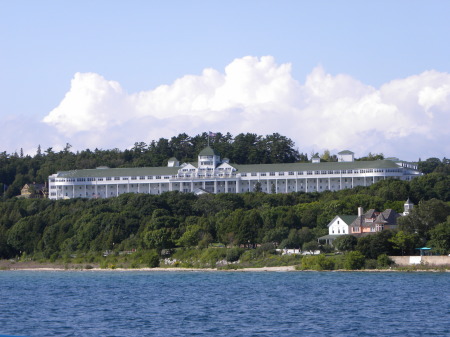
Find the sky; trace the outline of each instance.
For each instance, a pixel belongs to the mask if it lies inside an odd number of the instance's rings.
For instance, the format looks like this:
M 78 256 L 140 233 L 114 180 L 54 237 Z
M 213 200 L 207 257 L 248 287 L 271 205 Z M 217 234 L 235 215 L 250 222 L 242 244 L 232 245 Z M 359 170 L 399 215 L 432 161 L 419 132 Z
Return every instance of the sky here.
M 167 138 L 183 133 L 193 136 L 208 131 L 236 134 L 249 132 L 264 135 L 279 133 L 292 139 L 301 153 L 352 150 L 357 158 L 371 153 L 413 161 L 436 157 L 450 157 L 450 19 L 450 0 L 349 1 L 254 0 L 202 1 L 87 0 L 67 1 L 0 0 L 0 152 L 35 154 L 38 147 L 60 151 L 69 143 L 72 150 L 130 148 L 137 142 L 149 143 L 162 137 Z

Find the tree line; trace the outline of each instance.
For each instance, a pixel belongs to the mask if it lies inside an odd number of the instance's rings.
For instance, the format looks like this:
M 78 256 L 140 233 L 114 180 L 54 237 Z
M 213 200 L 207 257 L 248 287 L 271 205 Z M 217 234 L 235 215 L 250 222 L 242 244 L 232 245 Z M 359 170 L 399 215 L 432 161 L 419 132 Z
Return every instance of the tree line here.
M 450 208 L 448 190 L 449 176 L 439 176 L 440 181 L 445 182 L 447 187 L 444 194 L 437 182 L 437 172 L 426 176 L 419 177 L 410 182 L 389 179 L 370 186 L 333 192 L 312 193 L 268 194 L 258 192 L 238 194 L 196 195 L 188 193 L 168 192 L 161 195 L 135 194 L 124 194 L 114 198 L 102 199 L 75 199 L 54 201 L 46 199 L 8 199 L 0 202 L 0 258 L 10 258 L 26 254 L 48 258 L 77 253 L 99 252 L 107 250 L 122 251 L 154 249 L 159 252 L 175 248 L 209 247 L 213 243 L 220 243 L 228 247 L 251 248 L 267 244 L 280 248 L 301 248 L 305 250 L 318 250 L 317 238 L 328 233 L 327 224 L 338 214 L 356 214 L 358 208 L 383 210 L 389 208 L 401 213 L 406 199 L 410 197 L 416 205 L 410 215 L 400 219 L 400 230 L 395 232 L 387 231 L 357 239 L 344 236 L 335 244 L 343 251 L 358 250 L 368 258 L 376 258 L 381 254 L 405 254 L 413 252 L 416 247 L 430 243 L 440 253 L 448 253 L 450 249 Z

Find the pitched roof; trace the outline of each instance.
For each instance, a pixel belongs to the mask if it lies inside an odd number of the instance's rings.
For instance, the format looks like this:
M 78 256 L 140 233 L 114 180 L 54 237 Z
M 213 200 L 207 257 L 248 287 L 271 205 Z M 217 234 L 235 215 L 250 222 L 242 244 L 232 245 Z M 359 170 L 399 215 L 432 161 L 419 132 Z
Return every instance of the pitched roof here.
M 375 161 L 367 161 L 345 162 L 332 162 L 308 163 L 290 163 L 268 164 L 248 164 L 244 165 L 230 164 L 236 168 L 238 172 L 246 173 L 251 172 L 278 172 L 301 171 L 333 170 L 373 169 L 400 168 L 394 162 L 385 160 L 377 160 Z
M 357 217 L 357 215 L 339 215 L 340 218 L 348 225 L 350 225 Z
M 87 169 L 66 171 L 58 172 L 57 175 L 58 178 L 72 178 L 95 177 L 119 177 L 124 176 L 124 177 L 156 175 L 175 175 L 178 173 L 179 167 L 140 167 L 138 168 L 119 168 L 97 169 Z
M 200 150 L 199 156 L 209 156 L 218 155 L 214 150 L 214 149 L 209 146 L 205 147 L 201 152 Z
M 374 218 L 376 215 L 375 209 L 372 209 L 368 210 L 365 214 L 364 212 L 364 217 L 367 218 Z
M 357 215 L 337 215 L 328 225 L 329 228 L 331 224 L 336 218 L 340 217 L 339 218 L 347 225 L 350 225 L 357 217 Z
M 384 218 L 387 222 L 387 223 L 391 225 L 396 225 L 397 223 L 397 219 L 401 216 L 397 212 L 391 209 L 386 209 L 386 210 L 382 212 Z

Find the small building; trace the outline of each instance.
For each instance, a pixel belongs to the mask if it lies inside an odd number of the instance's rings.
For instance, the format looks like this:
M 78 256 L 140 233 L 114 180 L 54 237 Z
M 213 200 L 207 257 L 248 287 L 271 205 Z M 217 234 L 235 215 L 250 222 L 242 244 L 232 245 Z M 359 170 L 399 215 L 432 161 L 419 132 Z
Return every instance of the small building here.
M 328 231 L 329 231 L 328 235 L 320 237 L 319 241 L 325 242 L 325 244 L 332 245 L 332 242 L 338 237 L 342 235 L 346 235 L 350 234 L 350 226 L 357 217 L 357 215 L 337 215 L 328 225 Z
M 365 213 L 362 207 L 358 207 L 358 215 L 337 215 L 328 225 L 329 234 L 318 238 L 318 242 L 332 245 L 333 241 L 338 237 L 342 235 L 352 235 L 358 237 L 373 234 L 385 230 L 392 230 L 398 228 L 397 219 L 402 216 L 402 215 L 391 209 L 387 209 L 382 212 L 376 211 L 375 209 L 371 209 L 366 212 Z M 412 202 L 408 199 L 404 206 L 404 210 L 403 215 L 413 207 Z
M 397 228 L 397 220 L 401 215 L 391 209 L 387 209 L 383 212 L 379 212 L 374 209 L 370 209 L 370 210 L 364 213 L 362 207 L 358 207 L 358 215 L 354 221 L 350 224 L 349 233 L 353 235 L 358 236 L 365 233 L 374 233 L 379 232 L 383 230 L 388 229 L 392 230 Z
M 21 192 L 20 198 L 47 198 L 48 194 L 47 189 L 45 184 L 38 184 L 35 183 L 31 184 L 26 184 L 22 187 Z

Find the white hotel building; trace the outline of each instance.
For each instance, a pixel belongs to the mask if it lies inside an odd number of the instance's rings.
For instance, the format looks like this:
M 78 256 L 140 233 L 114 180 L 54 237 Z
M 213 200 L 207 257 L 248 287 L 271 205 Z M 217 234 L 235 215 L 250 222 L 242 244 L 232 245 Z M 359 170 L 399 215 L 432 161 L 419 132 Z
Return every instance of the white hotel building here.
M 400 161 L 395 158 L 373 161 L 354 161 L 354 153 L 350 151 L 343 151 L 338 154 L 338 162 L 320 162 L 320 158 L 313 158 L 311 163 L 264 164 L 250 165 L 240 165 L 230 164 L 227 159 L 222 160 L 209 145 L 198 154 L 198 162 L 181 164 L 174 158 L 169 159 L 167 167 L 117 168 L 100 167 L 96 169 L 85 169 L 59 172 L 49 177 L 49 199 L 87 198 L 104 198 L 113 197 L 126 193 L 138 193 L 159 194 L 169 191 L 174 191 L 198 193 L 237 193 L 252 192 L 259 188 L 265 193 L 320 192 L 328 190 L 334 191 L 361 186 L 368 186 L 381 180 L 389 178 L 409 180 L 420 175 L 416 164 Z

